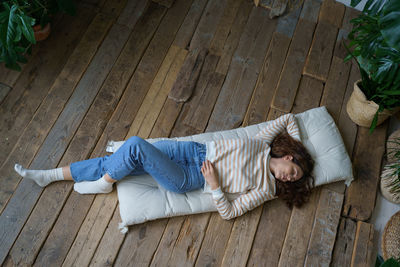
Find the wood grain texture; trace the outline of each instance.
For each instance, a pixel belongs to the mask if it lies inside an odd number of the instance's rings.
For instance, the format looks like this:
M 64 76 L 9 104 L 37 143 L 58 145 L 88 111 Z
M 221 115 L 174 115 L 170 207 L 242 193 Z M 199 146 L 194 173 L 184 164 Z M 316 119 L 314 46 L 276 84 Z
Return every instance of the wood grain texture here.
M 278 266 L 304 266 L 305 257 L 307 252 L 307 248 L 310 238 L 314 221 L 316 209 L 320 196 L 321 188 L 317 187 L 318 188 L 314 188 L 311 194 L 309 202 L 305 204 L 302 208 L 293 208 L 286 234 L 280 257 Z
M 168 94 L 179 76 L 179 72 L 184 65 L 185 57 L 187 59 L 188 51 L 177 46 L 172 45 L 151 86 L 133 122 L 127 135 L 129 137 L 136 135 L 144 138 L 148 138 L 158 116 L 167 98 Z
M 216 71 L 222 74 L 227 74 L 229 67 L 231 63 L 232 57 L 239 43 L 239 41 L 243 32 L 253 6 L 250 2 L 246 1 L 241 1 L 241 4 L 229 31 L 229 33 L 226 39 L 224 45 L 220 42 L 212 44 L 211 48 L 218 56 L 218 52 L 222 50 Z M 223 45 L 223 47 L 218 47 L 217 44 Z
M 209 126 L 207 127 L 209 131 L 229 129 L 237 127 L 243 122 L 247 106 L 250 101 L 258 75 L 261 69 L 264 57 L 266 53 L 272 34 L 276 27 L 276 20 L 271 20 L 266 18 L 267 10 L 254 8 L 253 9 L 243 34 L 250 38 L 242 38 L 239 43 L 238 47 L 233 57 L 230 68 L 210 119 Z M 224 123 L 220 128 L 215 128 L 211 125 L 221 121 Z
M 310 47 L 314 31 L 315 23 L 305 20 L 300 19 L 290 45 L 284 66 L 280 76 L 277 88 L 271 106 L 284 112 L 289 112 L 293 104 L 301 77 L 301 71 L 305 63 L 309 47 Z
M 191 97 L 201 71 L 205 58 L 208 53 L 208 49 L 195 49 L 190 51 L 183 64 L 176 80 L 168 95 L 169 98 L 177 102 L 185 102 Z
M 149 6 L 150 1 L 146 0 L 128 0 L 125 7 L 122 11 L 120 15 L 117 19 L 117 23 L 124 25 L 131 29 L 133 29 L 137 22 L 143 15 L 146 11 Z
M 354 242 L 356 231 L 357 223 L 350 219 L 341 217 L 336 240 L 332 257 L 331 266 L 337 267 L 342 266 L 350 266 L 353 252 Z
M 334 26 L 323 21 L 320 21 L 317 25 L 311 47 L 307 57 L 303 72 L 304 75 L 308 75 L 316 79 L 326 82 L 328 75 L 332 58 L 333 51 L 335 43 L 337 37 L 338 29 Z
M 203 12 L 200 20 L 193 35 L 189 45 L 189 51 L 192 51 L 196 49 L 209 48 L 212 39 L 215 33 L 219 22 L 224 12 L 222 11 L 226 8 L 227 0 L 222 0 L 220 1 L 208 1 L 207 5 Z
M 0 83 L 0 105 L 4 99 L 10 91 L 11 89 L 11 87 L 3 83 Z
M 375 205 L 376 194 L 378 189 L 378 185 L 380 174 L 381 163 L 385 149 L 385 141 L 388 125 L 388 121 L 376 127 L 372 135 L 369 134 L 369 128 L 359 127 L 357 135 L 357 142 L 354 149 L 355 149 L 353 159 L 354 177 L 355 179 L 347 189 L 346 192 L 345 202 L 342 216 L 349 217 L 356 220 L 365 221 L 370 218 Z M 375 155 L 372 157 L 369 155 Z
M 2 164 L 7 156 L 11 151 L 23 131 L 50 90 L 52 85 L 61 71 L 68 58 L 72 53 L 74 49 L 81 39 L 88 26 L 96 14 L 85 6 L 81 5 L 77 10 L 76 17 L 70 17 L 66 16 L 60 23 L 60 30 L 49 37 L 43 45 L 41 51 L 36 54 L 34 58 L 30 59 L 29 65 L 24 70 L 10 92 L 4 100 L 0 108 L 0 113 L 4 119 L 0 120 L 0 149 L 4 152 L 0 154 L 0 164 Z
M 218 23 L 218 25 L 212 40 L 211 41 L 209 47 L 209 51 L 212 53 L 220 56 L 224 47 L 225 42 L 226 43 L 227 39 L 231 33 L 230 33 L 233 28 L 232 26 L 234 22 L 234 20 L 238 19 L 238 11 L 239 7 L 244 5 L 247 6 L 248 2 L 239 0 L 227 0 L 226 8 L 223 11 L 223 13 Z
M 310 77 L 306 76 L 302 76 L 300 84 L 291 113 L 300 113 L 312 108 L 318 107 L 322 95 L 323 89 L 323 83 Z
M 164 6 L 168 8 L 169 8 L 173 5 L 175 0 L 152 0 L 152 1 Z
M 321 8 L 319 16 L 319 21 L 328 23 L 338 28 L 341 28 L 342 24 L 342 20 L 345 12 L 345 5 L 341 3 L 334 0 L 324 0 L 323 2 L 322 0 Z
M 343 100 L 347 85 L 348 78 L 350 73 L 351 62 L 344 63 L 342 59 L 334 56 L 332 62 L 327 80 L 324 89 L 323 95 L 321 101 L 321 106 L 326 106 L 329 113 L 332 116 L 336 123 L 338 123 L 342 107 Z
M 283 65 L 291 39 L 281 33 L 275 32 L 273 36 L 269 47 L 260 73 L 246 114 L 244 120 L 243 125 L 249 125 L 256 124 L 265 121 L 271 104 Z
M 357 267 L 360 266 L 374 266 L 376 259 L 376 252 L 374 252 L 375 247 L 373 243 L 376 235 L 373 224 L 368 223 L 360 221 L 358 221 L 357 226 L 354 245 L 352 258 L 351 262 L 351 266 Z
M 292 210 L 288 208 L 285 202 L 279 199 L 269 201 L 263 204 L 263 210 L 254 239 L 252 248 L 248 259 L 247 266 L 278 266 L 280 255 L 283 245 Z
M 314 266 L 318 265 L 323 266 L 328 266 L 330 264 L 337 232 L 344 195 L 322 187 L 319 202 L 316 212 L 310 239 L 304 265 L 307 266 Z
M 54 123 L 57 119 L 68 99 L 74 91 L 75 87 L 94 55 L 97 49 L 108 29 L 111 25 L 111 21 L 100 14 L 95 19 L 71 56 L 60 74 L 53 85 L 51 91 L 35 114 L 32 120 L 21 134 L 21 136 L 6 160 L 2 165 L 0 169 L 1 173 L 11 178 L 6 180 L 0 180 L 1 191 L 13 190 L 21 178 L 15 175 L 14 164 L 17 162 L 25 166 L 29 165 Z M 3 209 L 8 195 L 0 193 L 2 199 L 0 209 Z
M 269 16 L 271 19 L 275 17 L 282 16 L 280 15 L 284 14 L 287 9 L 288 4 L 288 0 L 274 0 L 273 4 L 272 5 L 271 10 L 269 14 Z
M 129 35 L 129 30 L 122 26 L 117 26 L 110 33 L 104 41 L 98 52 L 92 61 L 67 104 L 43 144 L 32 163 L 30 167 L 34 169 L 45 169 L 55 167 L 63 155 L 72 137 L 97 94 L 103 82 L 114 63 Z M 17 189 L 21 188 L 22 193 L 19 195 L 14 194 L 11 201 L 20 202 L 19 206 L 26 206 L 27 209 L 36 203 L 37 198 L 40 196 L 40 188 L 34 195 L 31 190 L 32 186 L 24 178 Z M 60 187 L 67 191 L 59 194 L 61 198 L 68 195 L 68 189 L 57 184 L 54 188 Z M 51 226 L 52 219 L 48 222 L 38 225 L 38 228 Z M 62 207 L 63 200 L 58 202 L 62 204 L 59 207 L 58 203 L 53 203 L 50 207 L 57 209 Z M 26 195 L 29 195 L 30 201 L 26 201 Z M 52 201 L 47 197 L 42 201 Z M 19 216 L 28 216 L 21 212 Z M 99 66 L 108 66 L 100 69 Z M 49 208 L 46 205 L 41 208 Z M 48 191 L 49 194 L 55 194 Z M 112 53 L 108 52 L 111 49 Z

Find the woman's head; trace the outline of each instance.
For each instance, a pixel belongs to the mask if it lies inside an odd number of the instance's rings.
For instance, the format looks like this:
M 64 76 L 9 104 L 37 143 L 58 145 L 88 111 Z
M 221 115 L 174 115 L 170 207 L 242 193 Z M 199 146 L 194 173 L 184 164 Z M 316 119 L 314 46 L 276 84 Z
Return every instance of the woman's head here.
M 275 138 L 271 145 L 271 161 L 270 163 L 271 171 L 274 175 L 276 179 L 277 189 L 276 195 L 284 199 L 290 208 L 293 204 L 298 207 L 302 206 L 306 202 L 307 202 L 311 193 L 311 189 L 314 185 L 314 179 L 311 174 L 314 166 L 314 161 L 301 142 L 294 139 L 286 133 L 282 133 Z

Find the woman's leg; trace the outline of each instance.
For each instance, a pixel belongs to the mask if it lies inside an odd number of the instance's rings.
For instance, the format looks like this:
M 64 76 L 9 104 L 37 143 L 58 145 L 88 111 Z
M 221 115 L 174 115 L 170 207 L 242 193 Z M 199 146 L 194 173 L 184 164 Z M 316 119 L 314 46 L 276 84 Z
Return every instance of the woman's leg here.
M 119 180 L 128 175 L 136 175 L 145 173 L 149 173 L 152 177 L 156 179 L 159 184 L 168 190 L 181 193 L 193 188 L 188 187 L 191 183 L 191 170 L 194 168 L 184 168 L 191 161 L 191 157 L 197 158 L 190 154 L 183 157 L 179 155 L 182 151 L 183 143 L 175 141 L 161 141 L 153 145 L 139 137 L 131 137 L 112 155 L 107 158 L 103 163 L 102 167 L 112 180 Z M 83 193 L 100 193 L 91 185 L 95 185 L 98 181 L 93 182 L 84 182 L 75 184 L 76 191 Z M 197 162 L 198 167 L 194 173 L 200 173 L 201 163 Z M 202 177 L 196 177 L 196 179 L 202 181 Z M 194 184 L 198 187 L 202 185 Z M 177 164 L 183 162 L 184 164 Z

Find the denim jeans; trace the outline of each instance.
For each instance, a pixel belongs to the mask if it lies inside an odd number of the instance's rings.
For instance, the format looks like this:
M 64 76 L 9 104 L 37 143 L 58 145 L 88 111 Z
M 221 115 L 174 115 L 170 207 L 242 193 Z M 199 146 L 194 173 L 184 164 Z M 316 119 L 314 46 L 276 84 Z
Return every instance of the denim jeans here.
M 205 181 L 204 177 L 201 172 L 201 167 L 206 155 L 206 145 L 200 143 L 189 141 L 163 140 L 151 144 L 139 137 L 135 136 L 130 138 L 112 155 L 71 163 L 70 168 L 73 179 L 77 182 L 98 180 L 107 172 L 114 180 L 119 180 L 128 175 L 139 175 L 147 173 L 151 175 L 158 183 L 166 189 L 174 192 L 181 193 L 203 188 Z

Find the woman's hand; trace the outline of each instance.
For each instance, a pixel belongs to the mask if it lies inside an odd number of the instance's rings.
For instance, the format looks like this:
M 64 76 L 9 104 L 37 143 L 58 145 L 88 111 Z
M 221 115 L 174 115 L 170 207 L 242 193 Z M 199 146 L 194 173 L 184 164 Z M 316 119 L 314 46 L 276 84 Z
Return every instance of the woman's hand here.
M 216 172 L 215 171 L 214 167 L 210 161 L 209 160 L 205 160 L 203 163 L 201 170 L 202 173 L 204 177 L 207 182 L 211 187 L 212 190 L 214 190 L 218 188 L 219 186 L 218 176 Z

